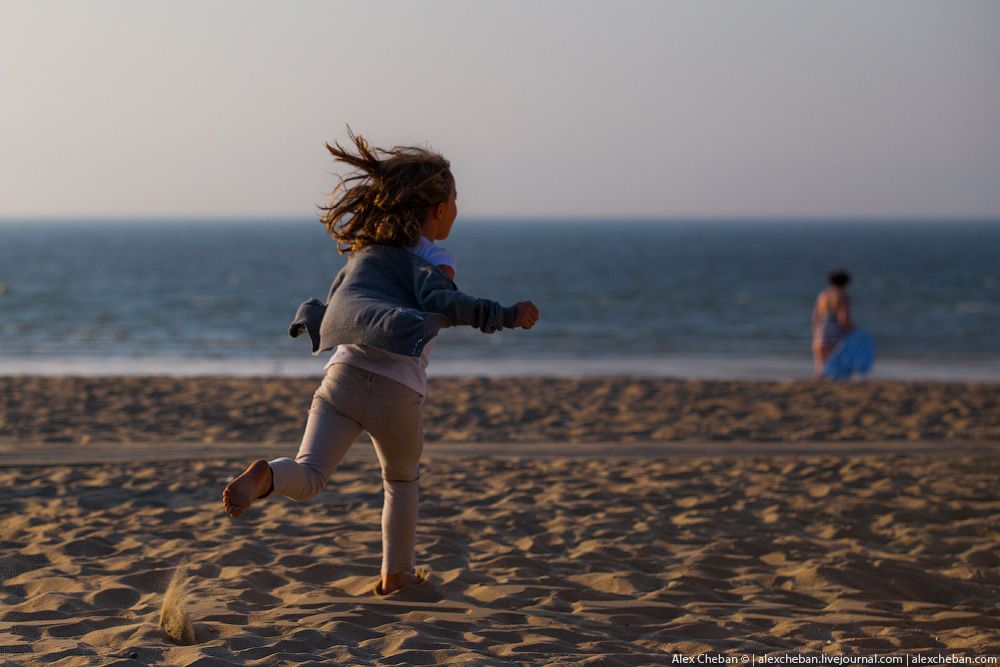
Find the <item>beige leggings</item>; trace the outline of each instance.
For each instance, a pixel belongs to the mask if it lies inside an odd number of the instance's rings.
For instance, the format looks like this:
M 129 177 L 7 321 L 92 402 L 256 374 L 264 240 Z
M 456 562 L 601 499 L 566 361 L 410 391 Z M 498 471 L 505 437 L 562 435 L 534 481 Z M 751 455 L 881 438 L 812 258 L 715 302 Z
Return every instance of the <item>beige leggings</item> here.
M 382 573 L 394 574 L 413 571 L 414 566 L 414 547 L 419 495 L 419 461 L 422 451 L 422 395 L 400 383 L 383 376 L 346 364 L 334 364 L 327 369 L 325 377 L 314 397 L 300 448 L 294 460 L 282 457 L 269 462 L 273 475 L 274 492 L 300 502 L 319 492 L 362 430 L 370 434 L 382 470 L 384 497 L 382 520 L 383 550 Z

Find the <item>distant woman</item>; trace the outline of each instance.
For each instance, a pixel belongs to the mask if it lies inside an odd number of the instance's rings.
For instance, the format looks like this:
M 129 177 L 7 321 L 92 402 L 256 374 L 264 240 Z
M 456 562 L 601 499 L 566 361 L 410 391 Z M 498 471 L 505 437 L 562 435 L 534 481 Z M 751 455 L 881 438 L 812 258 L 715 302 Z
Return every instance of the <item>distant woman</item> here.
M 829 286 L 817 296 L 812 315 L 812 329 L 813 335 L 812 346 L 816 379 L 821 379 L 827 361 L 840 341 L 854 326 L 851 316 L 851 306 L 847 288 L 850 278 L 846 271 L 838 270 L 829 274 Z

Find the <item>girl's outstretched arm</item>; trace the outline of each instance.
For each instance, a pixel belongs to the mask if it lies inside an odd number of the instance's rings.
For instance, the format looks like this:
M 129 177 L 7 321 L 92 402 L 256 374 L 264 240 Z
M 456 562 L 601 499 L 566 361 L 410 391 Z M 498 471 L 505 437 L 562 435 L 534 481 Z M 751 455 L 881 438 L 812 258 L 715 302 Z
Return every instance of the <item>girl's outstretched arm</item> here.
M 515 307 L 505 307 L 495 301 L 474 297 L 449 287 L 440 287 L 420 294 L 419 302 L 421 310 L 442 315 L 448 320 L 449 326 L 468 325 L 479 329 L 484 333 L 492 333 L 501 329 L 514 327 L 516 311 Z
M 415 276 L 415 294 L 421 310 L 442 315 L 448 319 L 451 326 L 468 325 L 475 327 L 486 333 L 492 333 L 504 328 L 530 328 L 538 320 L 539 310 L 530 302 L 520 302 L 516 306 L 504 307 L 499 303 L 488 299 L 478 298 L 458 291 L 451 279 L 443 279 L 443 272 L 436 272 L 421 270 Z

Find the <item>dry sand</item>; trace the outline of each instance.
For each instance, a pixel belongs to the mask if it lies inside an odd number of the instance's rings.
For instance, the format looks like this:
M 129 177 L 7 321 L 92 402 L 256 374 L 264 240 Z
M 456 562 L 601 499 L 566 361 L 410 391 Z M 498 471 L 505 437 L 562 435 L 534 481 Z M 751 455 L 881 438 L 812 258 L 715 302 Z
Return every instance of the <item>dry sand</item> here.
M 874 382 L 840 383 L 591 379 L 452 379 L 434 378 L 429 386 L 425 425 L 427 442 L 519 442 L 754 441 L 783 442 L 836 441 L 1000 440 L 1000 384 Z M 28 442 L 250 442 L 283 443 L 298 442 L 318 379 L 170 378 L 86 378 L 0 377 L 0 443 L 19 445 Z
M 155 393 L 138 381 L 0 379 L 5 452 L 0 459 L 0 582 L 0 664 L 120 665 L 431 664 L 666 664 L 673 653 L 721 652 L 758 655 L 790 652 L 995 655 L 1000 652 L 1000 466 L 995 385 L 846 385 L 589 381 L 438 381 L 430 402 L 438 438 L 426 448 L 417 562 L 431 571 L 428 584 L 384 599 L 370 592 L 379 570 L 381 486 L 371 447 L 359 444 L 320 495 L 303 504 L 281 498 L 264 501 L 234 522 L 221 511 L 220 491 L 255 453 L 294 452 L 303 412 L 272 403 L 285 396 L 306 406 L 314 381 L 157 380 Z M 198 428 L 222 424 L 217 436 L 238 441 L 241 414 L 254 421 L 253 432 L 289 442 L 206 446 Z M 192 623 L 193 645 L 169 638 L 160 626 L 165 604 L 182 640 L 185 615 Z M 873 415 L 881 420 L 865 427 L 870 439 L 851 437 L 851 425 Z M 696 439 L 673 422 L 703 420 Z M 735 423 L 762 429 L 760 437 L 733 435 Z M 47 453 L 64 465 L 26 465 Z M 439 405 L 460 405 L 468 424 Z M 654 435 L 673 427 L 676 439 Z

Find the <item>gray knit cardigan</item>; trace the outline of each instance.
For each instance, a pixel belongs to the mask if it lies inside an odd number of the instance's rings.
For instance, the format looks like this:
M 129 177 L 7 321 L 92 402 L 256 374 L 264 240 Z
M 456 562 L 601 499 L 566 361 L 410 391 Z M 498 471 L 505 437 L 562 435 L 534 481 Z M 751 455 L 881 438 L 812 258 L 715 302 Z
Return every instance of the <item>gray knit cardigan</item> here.
M 471 325 L 486 333 L 492 333 L 503 328 L 513 328 L 515 309 L 487 299 L 476 298 L 458 291 L 456 285 L 435 266 L 403 248 L 384 245 L 372 245 L 352 254 L 331 285 L 326 305 L 313 297 L 300 305 L 289 328 L 289 336 L 296 337 L 305 332 L 311 338 L 313 354 L 319 354 L 341 344 L 361 344 L 408 356 L 419 356 L 424 347 L 442 328 L 459 325 Z

